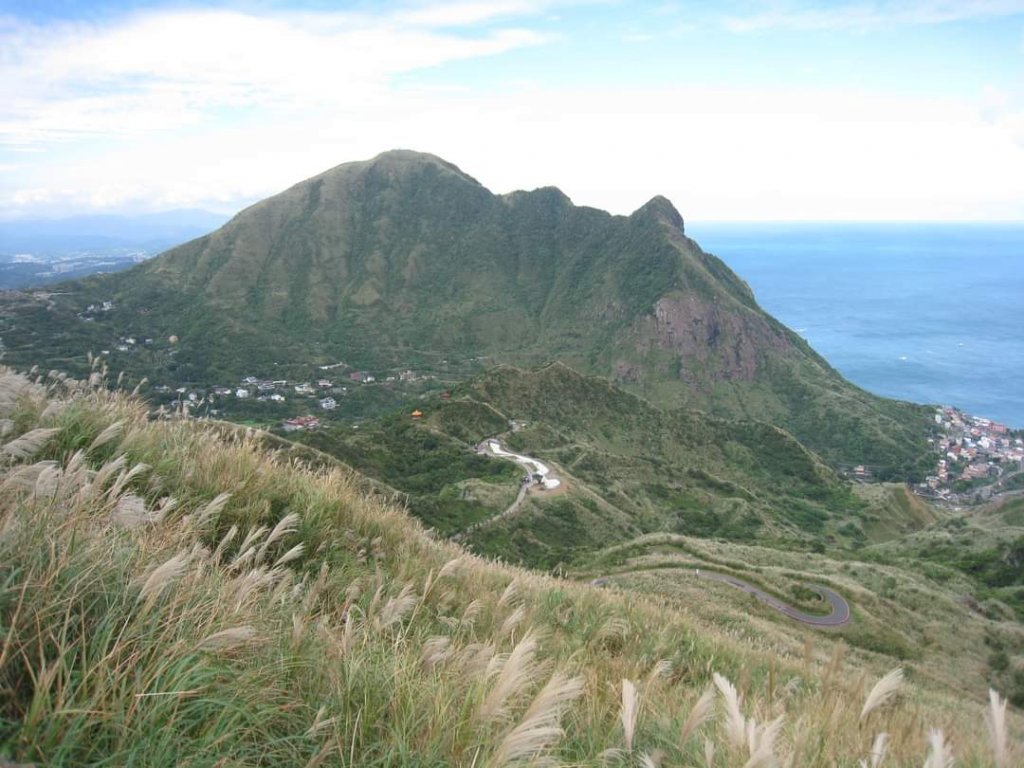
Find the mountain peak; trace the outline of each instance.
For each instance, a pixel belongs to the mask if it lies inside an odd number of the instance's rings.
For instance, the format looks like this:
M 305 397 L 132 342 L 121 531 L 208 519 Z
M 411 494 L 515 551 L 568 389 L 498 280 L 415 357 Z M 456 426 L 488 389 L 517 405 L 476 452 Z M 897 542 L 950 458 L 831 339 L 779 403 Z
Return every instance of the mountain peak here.
M 671 225 L 682 233 L 684 232 L 684 221 L 682 216 L 669 199 L 661 195 L 656 195 L 633 213 L 631 217 L 653 217 Z
M 479 182 L 457 166 L 433 154 L 406 149 L 393 149 L 381 153 L 369 160 L 358 164 L 365 167 L 399 173 L 412 171 L 432 167 L 457 176 L 479 186 Z

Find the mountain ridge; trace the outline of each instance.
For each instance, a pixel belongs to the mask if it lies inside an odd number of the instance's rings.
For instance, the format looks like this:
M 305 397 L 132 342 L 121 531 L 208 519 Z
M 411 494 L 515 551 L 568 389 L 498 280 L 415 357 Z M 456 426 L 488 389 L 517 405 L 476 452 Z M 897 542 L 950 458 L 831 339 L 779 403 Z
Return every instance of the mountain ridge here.
M 176 248 L 120 276 L 97 277 L 71 285 L 55 311 L 78 315 L 91 302 L 111 300 L 117 308 L 83 329 L 67 317 L 59 323 L 62 333 L 81 342 L 80 355 L 116 326 L 150 337 L 180 339 L 172 351 L 148 358 L 149 368 L 191 380 L 241 375 L 244 368 L 294 367 L 341 359 L 364 368 L 435 365 L 441 358 L 535 365 L 558 359 L 584 372 L 604 376 L 664 407 L 696 407 L 718 415 L 759 419 L 780 425 L 827 458 L 911 466 L 924 445 L 925 412 L 878 399 L 849 384 L 799 337 L 761 309 L 748 285 L 686 235 L 683 218 L 668 199 L 657 195 L 627 217 L 576 205 L 554 186 L 497 196 L 456 166 L 433 155 L 394 149 L 370 160 L 341 164 L 244 210 L 218 230 Z M 10 357 L 28 360 L 26 340 L 16 323 L 3 329 Z M 831 420 L 844 421 L 856 439 L 829 433 Z

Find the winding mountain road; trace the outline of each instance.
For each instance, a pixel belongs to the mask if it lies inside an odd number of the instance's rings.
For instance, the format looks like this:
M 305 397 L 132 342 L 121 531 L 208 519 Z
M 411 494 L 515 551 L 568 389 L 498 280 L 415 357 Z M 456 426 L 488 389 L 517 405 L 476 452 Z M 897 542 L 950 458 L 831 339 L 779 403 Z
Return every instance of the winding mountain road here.
M 699 578 L 725 583 L 752 595 L 765 604 L 796 621 L 816 627 L 833 628 L 844 626 L 849 623 L 851 616 L 850 604 L 835 591 L 821 585 L 807 584 L 802 585 L 817 593 L 829 603 L 832 611 L 826 615 L 816 615 L 798 609 L 746 581 L 730 575 L 701 569 L 695 569 L 691 572 Z M 589 583 L 600 586 L 608 583 L 608 577 L 601 577 Z M 691 570 L 679 568 L 679 570 Z
M 820 595 L 831 605 L 831 612 L 823 616 L 801 611 L 778 598 L 738 578 L 725 574 L 709 571 L 698 570 L 696 575 L 701 578 L 725 583 L 749 593 L 770 607 L 799 622 L 820 627 L 837 627 L 846 625 L 850 621 L 851 613 L 849 604 L 842 596 L 830 589 L 820 585 L 808 584 L 802 585 Z
M 506 459 L 515 462 L 527 470 L 529 479 L 525 479 L 521 483 L 516 497 L 512 504 L 504 510 L 488 518 L 481 520 L 449 537 L 454 541 L 461 541 L 469 534 L 496 521 L 513 515 L 521 506 L 530 490 L 551 491 L 564 487 L 562 481 L 554 476 L 550 468 L 546 465 L 534 458 L 512 453 L 504 450 L 496 439 L 489 439 L 482 442 L 477 448 L 478 452 Z M 541 480 L 536 484 L 531 480 L 536 476 Z
M 546 490 L 552 490 L 557 488 L 561 485 L 561 481 L 555 477 L 548 466 L 534 458 L 506 451 L 496 439 L 485 440 L 480 446 L 485 453 L 513 461 L 526 469 L 531 478 L 537 478 L 541 487 Z

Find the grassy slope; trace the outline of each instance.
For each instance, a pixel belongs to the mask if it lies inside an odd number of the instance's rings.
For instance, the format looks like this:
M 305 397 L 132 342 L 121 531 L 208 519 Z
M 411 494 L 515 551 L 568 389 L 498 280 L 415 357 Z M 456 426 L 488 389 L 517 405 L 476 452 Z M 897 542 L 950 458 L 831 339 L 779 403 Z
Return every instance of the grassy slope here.
M 854 622 L 829 634 L 847 643 L 855 660 L 902 664 L 915 679 L 931 680 L 962 692 L 963 696 L 980 699 L 991 684 L 1021 703 L 1012 670 L 1024 668 L 1024 628 L 1010 616 L 986 616 L 968 597 L 977 588 L 964 574 L 939 579 L 911 557 L 877 559 L 870 550 L 854 553 L 834 551 L 827 554 L 793 553 L 767 547 L 696 539 L 662 534 L 645 537 L 601 552 L 573 574 L 581 578 L 608 577 L 612 583 L 623 588 L 663 596 L 723 628 L 729 627 L 748 638 L 769 638 L 780 647 L 796 654 L 808 631 L 730 587 L 709 584 L 694 578 L 694 567 L 734 574 L 812 613 L 823 606 L 802 588 L 807 583 L 826 584 L 844 595 L 852 605 Z M 996 648 L 1006 651 L 1006 669 L 994 669 L 990 661 Z M 715 602 L 711 605 L 700 596 L 715 594 Z
M 685 409 L 664 411 L 597 378 L 583 376 L 557 363 L 531 372 L 504 366 L 468 383 L 459 393 L 485 403 L 509 418 L 526 421 L 526 427 L 507 437 L 511 446 L 552 463 L 569 479 L 569 495 L 546 502 L 534 501 L 519 514 L 474 534 L 470 541 L 483 551 L 498 552 L 530 564 L 548 567 L 644 533 L 660 531 L 743 540 L 756 538 L 788 541 L 789 547 L 845 543 L 851 539 L 842 529 L 868 515 L 878 506 L 854 496 L 850 488 L 786 433 L 761 422 L 723 420 Z
M 879 670 L 799 660 L 783 649 L 742 639 L 671 605 L 557 580 L 468 556 L 454 545 L 435 542 L 407 515 L 357 491 L 357 482 L 345 470 L 313 470 L 268 456 L 255 437 L 227 436 L 199 423 L 150 423 L 139 405 L 119 394 L 39 387 L 7 374 L 0 380 L 5 462 L 0 487 L 0 757 L 56 765 L 503 765 L 548 754 L 564 765 L 633 764 L 641 755 L 662 752 L 665 765 L 703 763 L 704 738 L 716 746 L 713 766 L 746 763 L 748 744 L 728 737 L 728 697 L 722 696 L 696 737 L 681 739 L 681 727 L 715 670 L 738 682 L 743 712 L 761 723 L 783 716 L 772 750 L 789 765 L 844 765 L 868 753 L 875 732 L 891 734 L 891 765 L 920 765 L 929 726 L 943 726 L 965 765 L 993 765 L 979 710 L 935 687 L 915 685 L 858 724 L 861 702 Z M 619 717 L 624 679 L 635 682 L 640 705 L 637 717 Z
M 861 698 L 882 668 L 834 660 L 826 669 L 787 648 L 750 640 L 669 603 L 589 588 L 474 558 L 451 545 L 434 542 L 406 515 L 359 493 L 350 472 L 311 470 L 268 457 L 256 438 L 225 436 L 196 423 L 149 423 L 136 402 L 103 391 L 83 393 L 69 403 L 8 374 L 0 383 L 0 404 L 6 425 L 0 518 L 0 756 L 49 764 L 172 765 L 226 764 L 498 765 L 550 753 L 562 764 L 631 764 L 642 755 L 663 751 L 666 765 L 702 763 L 703 738 L 717 745 L 714 766 L 745 763 L 747 746 L 729 741 L 725 697 L 694 738 L 680 739 L 681 724 L 716 670 L 739 683 L 743 712 L 761 723 L 784 716 L 773 752 L 802 766 L 830 765 L 866 755 L 874 731 L 891 733 L 891 764 L 921 764 L 928 726 L 942 726 L 968 765 L 992 763 L 977 708 L 934 687 L 909 686 L 904 697 L 857 723 Z M 641 705 L 629 755 L 620 712 L 623 680 L 635 681 Z
M 406 494 L 410 512 L 446 536 L 501 513 L 517 494 L 519 473 L 508 463 L 475 455 L 471 447 L 485 437 L 502 434 L 511 447 L 550 462 L 565 481 L 566 492 L 549 496 L 530 494 L 517 514 L 477 528 L 465 540 L 472 550 L 541 569 L 557 568 L 612 544 L 657 531 L 740 540 L 769 540 L 790 548 L 860 545 L 888 531 L 904 515 L 892 496 L 862 498 L 788 434 L 763 422 L 724 420 L 686 409 L 664 410 L 597 377 L 586 376 L 558 363 L 529 371 L 509 366 L 497 367 L 457 388 L 453 401 L 417 401 L 427 414 L 421 421 L 412 420 L 407 411 L 353 426 L 340 425 L 298 437 Z M 526 425 L 509 433 L 512 418 Z M 903 520 L 903 529 L 922 523 Z
M 783 431 L 762 423 L 721 420 L 687 410 L 665 412 L 599 378 L 584 376 L 558 363 L 531 372 L 511 367 L 496 368 L 457 390 L 455 400 L 422 402 L 426 417 L 416 422 L 405 411 L 352 427 L 340 425 L 301 435 L 299 439 L 337 457 L 355 468 L 407 494 L 410 511 L 442 534 L 451 535 L 504 510 L 516 496 L 520 472 L 509 463 L 476 455 L 472 446 L 485 437 L 504 433 L 510 445 L 554 463 L 568 490 L 547 500 L 531 493 L 521 513 L 477 530 L 467 539 L 473 550 L 548 569 L 585 553 L 646 532 L 662 530 L 743 539 L 766 535 L 802 545 L 843 537 L 835 532 L 851 513 L 860 513 L 865 505 L 833 473 Z M 510 434 L 510 416 L 528 423 Z
M 465 442 L 412 421 L 404 412 L 361 424 L 357 430 L 347 425 L 333 426 L 299 436 L 303 443 L 320 449 L 346 462 L 368 476 L 379 479 L 406 495 L 406 502 L 417 517 L 443 535 L 455 533 L 511 504 L 515 497 L 521 472 L 508 462 L 496 461 L 475 454 Z

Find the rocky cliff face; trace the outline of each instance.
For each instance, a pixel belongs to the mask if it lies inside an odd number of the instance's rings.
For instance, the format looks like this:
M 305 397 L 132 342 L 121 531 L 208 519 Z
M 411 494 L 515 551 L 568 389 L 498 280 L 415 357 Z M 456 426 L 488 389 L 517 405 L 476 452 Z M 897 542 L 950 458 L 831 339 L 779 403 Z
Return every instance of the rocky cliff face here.
M 718 303 L 692 296 L 670 295 L 661 298 L 656 302 L 651 316 L 644 318 L 644 330 L 652 343 L 676 356 L 683 364 L 680 369 L 680 380 L 698 386 L 702 378 L 714 381 L 755 381 L 763 366 L 763 360 L 769 355 L 790 355 L 796 352 L 789 338 L 756 313 L 724 310 Z M 703 371 L 703 376 L 696 376 L 695 370 Z

